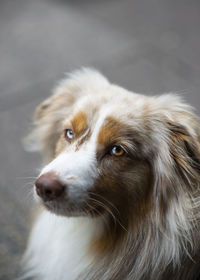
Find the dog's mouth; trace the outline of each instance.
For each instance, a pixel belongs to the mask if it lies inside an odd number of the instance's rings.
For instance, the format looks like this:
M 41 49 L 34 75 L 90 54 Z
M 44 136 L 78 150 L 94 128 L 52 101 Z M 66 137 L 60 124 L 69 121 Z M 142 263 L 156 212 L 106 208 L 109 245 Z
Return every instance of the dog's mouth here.
M 57 215 L 64 216 L 79 216 L 84 214 L 84 212 L 76 206 L 70 203 L 63 202 L 59 201 L 45 201 L 47 202 L 43 202 L 43 204 L 47 210 Z
M 79 202 L 60 199 L 61 200 L 43 201 L 42 199 L 42 203 L 45 208 L 52 213 L 61 216 L 75 217 L 78 216 L 87 216 L 94 217 L 101 216 L 105 211 L 105 210 L 102 206 L 97 203 L 93 204 L 88 201 L 85 201 Z

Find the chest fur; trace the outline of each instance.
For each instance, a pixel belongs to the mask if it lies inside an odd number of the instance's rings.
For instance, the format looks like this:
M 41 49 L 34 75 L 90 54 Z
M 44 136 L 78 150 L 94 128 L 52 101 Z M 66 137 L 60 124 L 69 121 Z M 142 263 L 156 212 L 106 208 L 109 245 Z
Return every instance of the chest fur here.
M 39 217 L 32 231 L 26 257 L 28 260 L 28 269 L 32 275 L 37 275 L 42 280 L 57 280 L 55 279 L 64 280 L 74 280 L 92 263 L 93 259 L 92 255 L 88 253 L 93 237 L 99 235 L 102 229 L 100 219 L 93 219 L 84 217 L 80 218 L 69 218 L 59 217 L 44 211 Z

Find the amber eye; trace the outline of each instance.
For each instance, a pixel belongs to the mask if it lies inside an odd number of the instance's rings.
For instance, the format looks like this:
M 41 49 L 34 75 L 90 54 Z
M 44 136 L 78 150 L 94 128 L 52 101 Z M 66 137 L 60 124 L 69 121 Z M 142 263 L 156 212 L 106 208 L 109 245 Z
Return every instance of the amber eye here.
M 74 135 L 73 130 L 69 129 L 66 129 L 64 133 L 65 133 L 65 138 L 68 140 L 72 140 Z
M 113 146 L 110 152 L 111 155 L 114 156 L 122 156 L 124 154 L 124 150 L 119 146 Z

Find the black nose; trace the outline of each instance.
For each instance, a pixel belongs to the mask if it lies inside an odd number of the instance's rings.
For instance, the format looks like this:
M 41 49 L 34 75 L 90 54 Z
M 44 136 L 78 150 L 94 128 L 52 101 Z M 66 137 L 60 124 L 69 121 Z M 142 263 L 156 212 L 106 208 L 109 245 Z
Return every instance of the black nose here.
M 41 175 L 35 182 L 36 190 L 37 194 L 45 201 L 48 201 L 55 200 L 63 195 L 65 190 L 65 186 L 59 179 L 57 175 L 51 172 Z

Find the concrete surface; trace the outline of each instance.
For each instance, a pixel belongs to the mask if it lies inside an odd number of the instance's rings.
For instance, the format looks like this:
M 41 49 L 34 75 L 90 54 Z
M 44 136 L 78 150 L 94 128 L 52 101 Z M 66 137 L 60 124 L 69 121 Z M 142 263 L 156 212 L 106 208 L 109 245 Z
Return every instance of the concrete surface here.
M 17 0 L 0 0 L 0 7 L 0 150 L 0 280 L 16 279 L 19 269 L 19 262 L 26 243 L 29 228 L 30 188 L 41 162 L 38 154 L 29 154 L 23 151 L 21 140 L 29 129 L 31 117 L 35 106 L 49 94 L 56 81 L 64 76 L 64 72 L 69 71 L 81 66 L 92 66 L 98 68 L 111 80 L 131 90 L 148 94 L 158 94 L 162 92 L 177 91 L 200 112 L 200 17 L 200 0 L 103 0 L 99 1 L 89 0 Z

